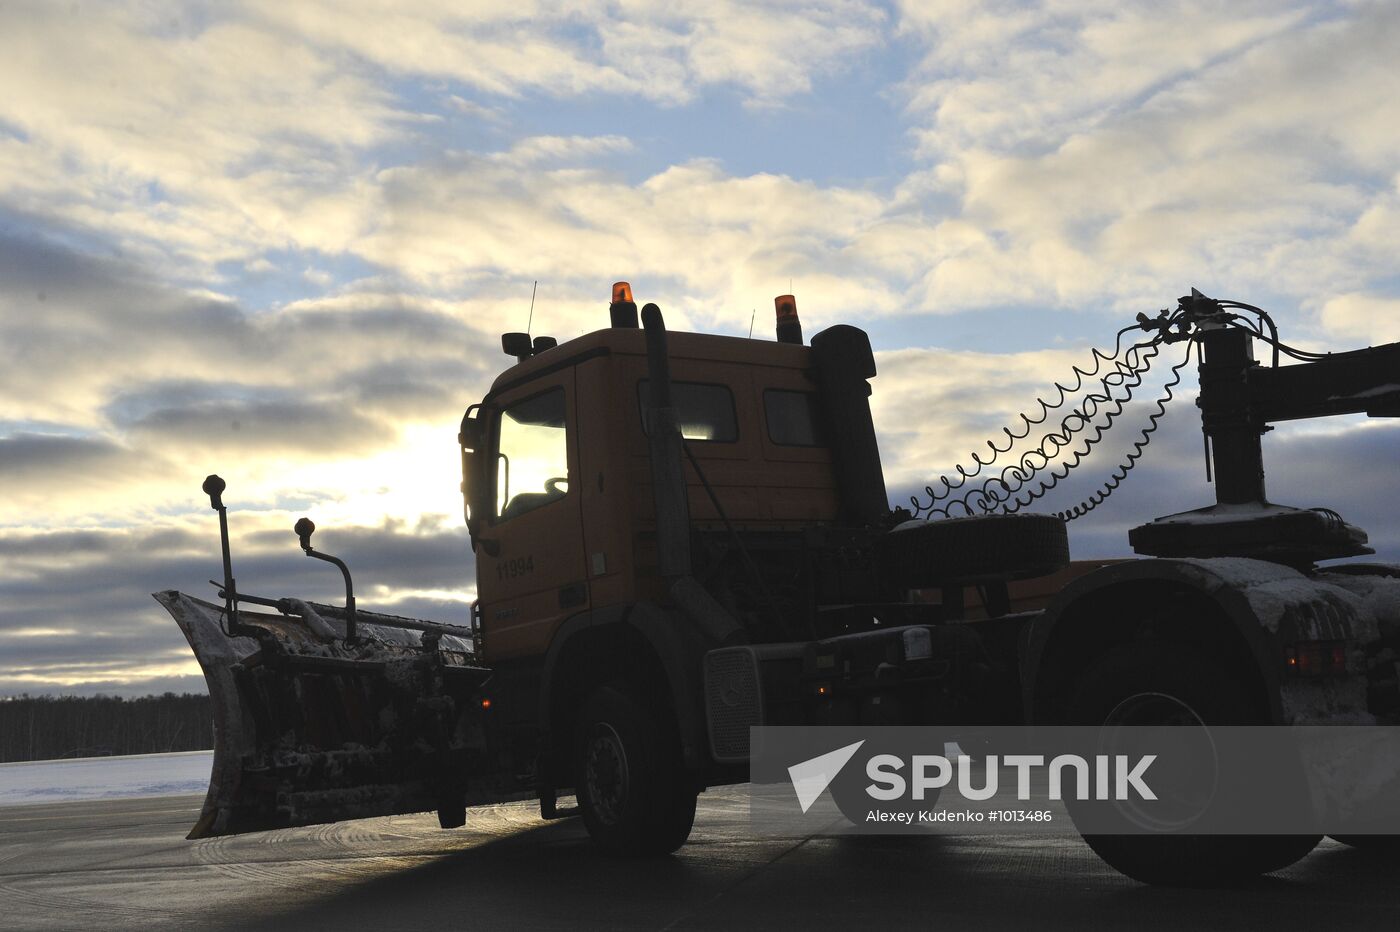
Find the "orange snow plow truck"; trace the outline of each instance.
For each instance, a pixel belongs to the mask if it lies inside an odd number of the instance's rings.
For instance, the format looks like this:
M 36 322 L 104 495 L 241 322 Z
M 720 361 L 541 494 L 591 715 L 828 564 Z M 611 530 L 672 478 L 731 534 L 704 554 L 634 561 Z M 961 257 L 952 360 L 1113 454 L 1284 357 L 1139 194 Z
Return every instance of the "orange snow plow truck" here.
M 1052 454 L 959 473 L 910 509 L 890 508 L 869 400 L 876 362 L 865 332 L 835 325 L 804 341 L 793 297 L 777 298 L 777 341 L 667 331 L 656 304 L 638 310 L 627 283 L 617 283 L 608 327 L 566 342 L 512 332 L 501 339 L 513 362 L 460 421 L 462 485 L 478 595 L 468 628 L 359 609 L 347 565 L 315 548 L 310 520 L 296 523 L 301 549 L 344 573 L 343 606 L 250 594 L 235 586 L 221 479 L 211 475 L 203 486 L 220 518 L 224 571 L 216 602 L 169 590 L 155 595 L 181 626 L 208 680 L 217 743 L 208 795 L 191 839 L 405 812 L 436 811 L 444 829 L 462 825 L 472 805 L 536 798 L 544 820 L 579 814 L 601 849 L 623 855 L 665 855 L 686 843 L 704 789 L 748 780 L 750 726 L 782 724 L 1102 724 L 1134 693 L 1171 698 L 1188 689 L 1217 692 L 1207 725 L 1399 720 L 1400 566 L 1355 560 L 1370 553 L 1366 534 L 1331 511 L 1271 505 L 1265 496 L 1261 438 L 1274 421 L 1339 414 L 1400 415 L 1400 344 L 1322 355 L 1293 350 L 1259 308 L 1193 294 L 1120 330 L 1117 347 L 1076 372 L 1097 407 L 1067 407 L 1065 387 L 1005 434 L 1018 439 L 1045 421 L 1063 438 L 1099 418 L 1080 438 L 1091 447 L 1161 351 L 1185 351 L 1128 459 L 1083 505 L 1055 515 L 1025 510 L 1072 465 Z M 1142 452 L 1183 365 L 1198 359 L 1200 411 L 1218 500 L 1212 506 L 1151 521 L 1129 534 L 1138 558 L 1071 564 L 1064 523 L 1105 499 Z M 1185 883 L 1261 874 L 1304 856 L 1317 836 L 1189 837 L 1189 858 L 1169 834 L 1090 844 L 1115 867 L 1146 882 Z M 1254 360 L 1256 341 L 1273 348 L 1273 366 Z M 1121 697 L 1084 684 L 1120 683 Z

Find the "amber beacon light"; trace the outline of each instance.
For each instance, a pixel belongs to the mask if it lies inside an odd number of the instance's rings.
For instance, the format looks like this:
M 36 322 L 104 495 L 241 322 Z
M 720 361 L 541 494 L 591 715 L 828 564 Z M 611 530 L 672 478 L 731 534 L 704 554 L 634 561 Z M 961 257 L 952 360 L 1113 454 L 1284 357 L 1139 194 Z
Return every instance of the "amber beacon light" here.
M 638 314 L 637 307 L 633 299 L 631 284 L 623 280 L 613 284 L 612 298 L 610 309 L 611 326 L 615 328 L 630 328 L 634 329 L 638 327 Z
M 776 319 L 776 335 L 779 342 L 794 344 L 803 344 L 802 328 L 797 311 L 795 297 L 789 294 L 775 297 Z

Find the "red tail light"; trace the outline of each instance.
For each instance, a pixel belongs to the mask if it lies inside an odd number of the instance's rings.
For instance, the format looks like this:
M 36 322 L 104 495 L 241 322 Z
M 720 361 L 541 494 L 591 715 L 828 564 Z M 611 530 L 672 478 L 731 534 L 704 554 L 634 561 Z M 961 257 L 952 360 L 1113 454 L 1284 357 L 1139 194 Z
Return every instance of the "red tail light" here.
M 1290 673 L 1300 676 L 1317 676 L 1345 674 L 1347 666 L 1347 654 L 1345 641 L 1303 641 L 1285 647 L 1285 664 Z

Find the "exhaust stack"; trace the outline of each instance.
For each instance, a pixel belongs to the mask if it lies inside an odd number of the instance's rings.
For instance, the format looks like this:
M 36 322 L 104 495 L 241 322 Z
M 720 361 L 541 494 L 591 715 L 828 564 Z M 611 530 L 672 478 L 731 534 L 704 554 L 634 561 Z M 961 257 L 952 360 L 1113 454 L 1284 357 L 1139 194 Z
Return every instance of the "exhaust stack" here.
M 648 303 L 642 312 L 647 347 L 648 383 L 645 411 L 656 513 L 658 559 L 661 574 L 671 582 L 691 574 L 689 503 L 682 458 L 684 443 L 672 399 L 667 337 L 664 320 L 658 306 Z
M 846 325 L 835 325 L 815 334 L 812 345 L 812 357 L 825 412 L 842 506 L 842 520 L 854 526 L 877 526 L 890 511 L 869 399 L 871 389 L 868 380 L 877 374 L 868 334 L 860 329 Z

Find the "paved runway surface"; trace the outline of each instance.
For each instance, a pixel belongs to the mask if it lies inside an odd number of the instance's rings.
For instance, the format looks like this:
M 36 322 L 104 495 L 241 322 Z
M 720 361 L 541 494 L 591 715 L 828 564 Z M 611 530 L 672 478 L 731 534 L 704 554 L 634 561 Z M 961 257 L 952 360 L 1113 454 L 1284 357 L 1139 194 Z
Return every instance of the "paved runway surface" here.
M 7 930 L 192 928 L 428 930 L 518 928 L 722 929 L 936 927 L 959 930 L 998 929 L 1394 929 L 1400 919 L 1400 863 L 1381 863 L 1329 841 L 1297 865 L 1237 891 L 1188 891 L 1145 888 L 1107 869 L 1079 840 L 1056 837 L 955 836 L 756 839 L 749 832 L 743 789 L 727 788 L 705 794 L 691 843 L 671 858 L 647 862 L 609 860 L 594 854 L 577 819 L 545 824 L 523 803 L 471 810 L 467 828 L 442 832 L 431 815 L 394 817 L 196 842 L 182 840 L 200 805 L 198 796 L 0 808 L 0 927 Z

